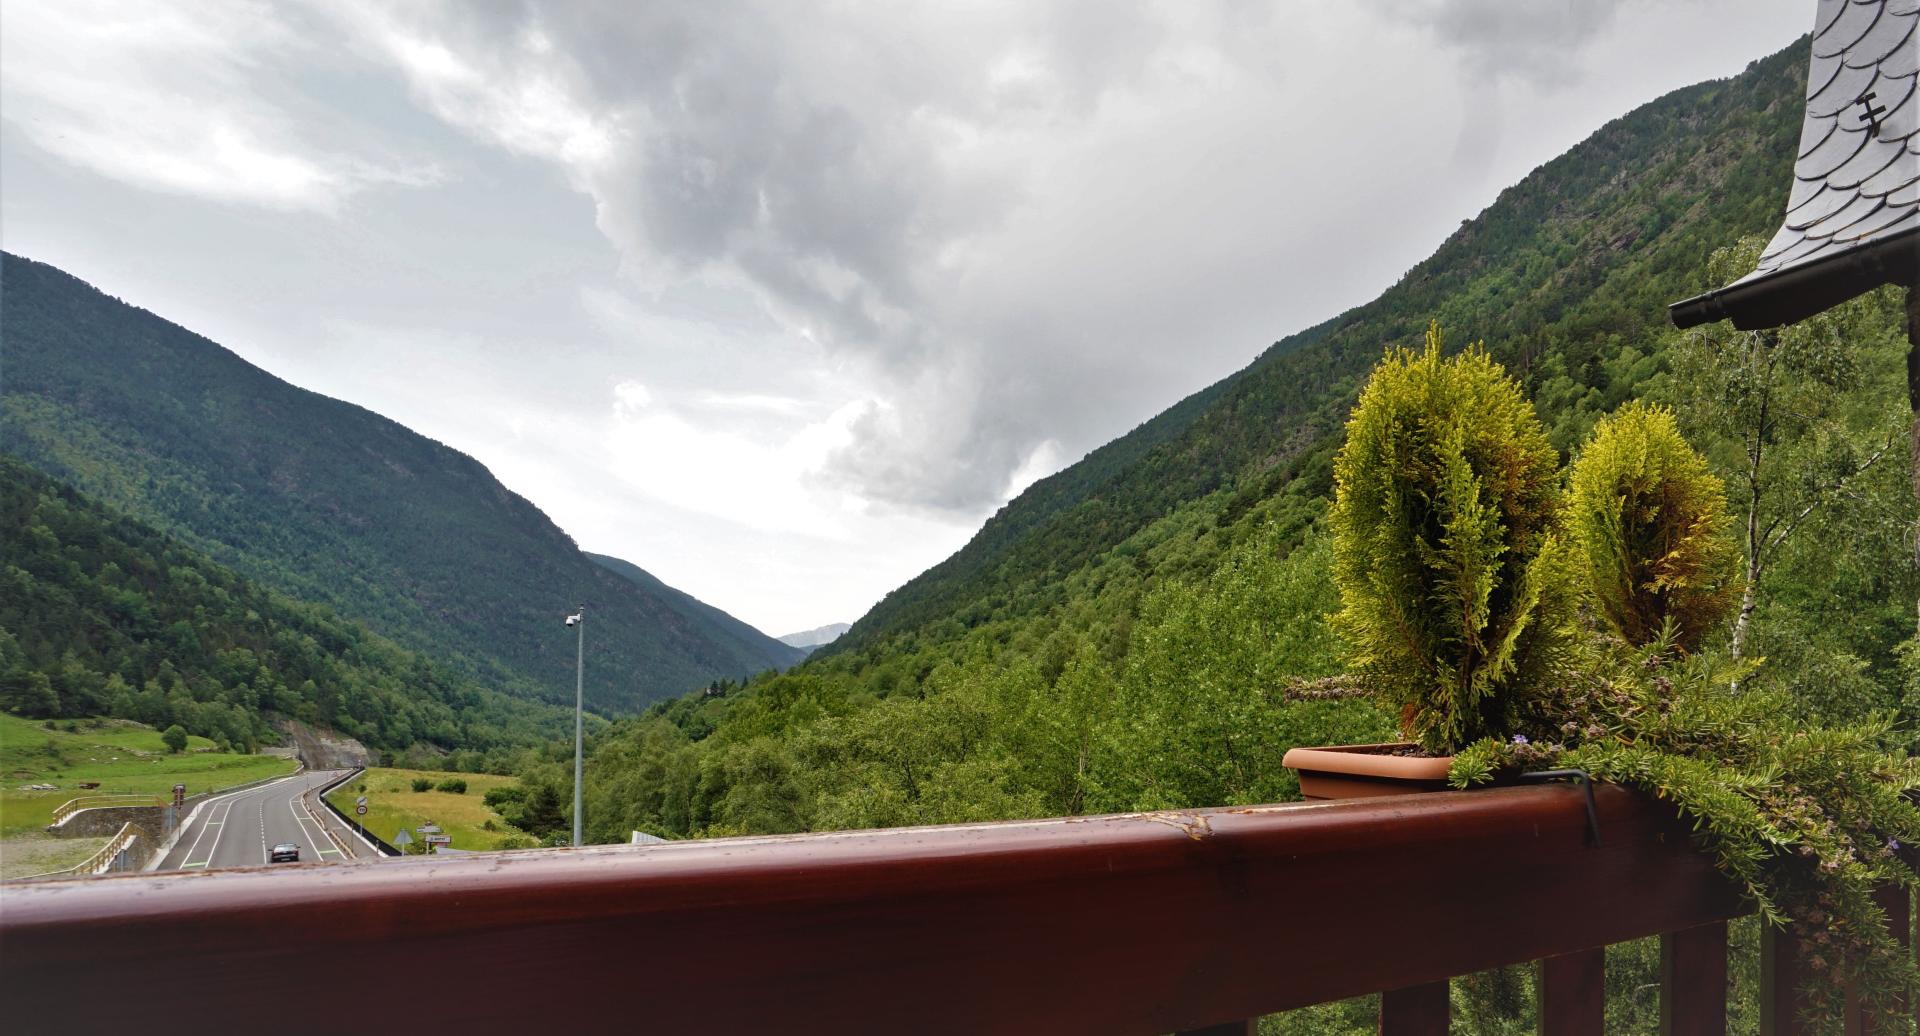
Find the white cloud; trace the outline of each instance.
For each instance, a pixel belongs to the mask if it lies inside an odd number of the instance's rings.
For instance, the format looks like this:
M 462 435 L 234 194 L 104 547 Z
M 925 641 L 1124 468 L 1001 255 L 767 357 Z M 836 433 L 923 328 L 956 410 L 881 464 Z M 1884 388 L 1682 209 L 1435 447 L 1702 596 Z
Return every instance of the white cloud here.
M 622 417 L 632 417 L 652 403 L 652 394 L 644 385 L 636 381 L 628 380 L 621 382 L 614 387 L 615 413 Z
M 553 160 L 573 168 L 590 169 L 608 158 L 616 131 L 599 115 L 578 103 L 556 69 L 564 67 L 549 36 L 530 26 L 484 49 L 468 47 L 457 52 L 428 29 L 409 25 L 394 5 L 352 0 L 319 4 L 316 10 L 339 21 L 355 43 L 392 61 L 404 74 L 420 104 L 448 122 L 516 152 Z
M 820 421 L 802 424 L 773 437 L 757 438 L 723 422 L 698 422 L 663 407 L 636 409 L 623 396 L 614 402 L 604 440 L 608 468 L 637 492 L 662 503 L 762 531 L 783 531 L 832 540 L 847 535 L 842 513 L 849 502 L 838 494 L 808 485 L 808 477 L 834 449 L 850 437 L 849 427 L 871 405 L 863 400 L 847 404 Z
M 223 0 L 188 6 L 85 2 L 7 4 L 0 13 L 0 86 L 7 100 L 1 115 L 43 150 L 98 174 L 154 190 L 279 209 L 334 211 L 350 195 L 374 185 L 426 186 L 443 175 L 431 163 L 405 162 L 307 138 L 299 97 L 276 97 L 262 85 L 309 48 L 279 10 L 240 0 Z

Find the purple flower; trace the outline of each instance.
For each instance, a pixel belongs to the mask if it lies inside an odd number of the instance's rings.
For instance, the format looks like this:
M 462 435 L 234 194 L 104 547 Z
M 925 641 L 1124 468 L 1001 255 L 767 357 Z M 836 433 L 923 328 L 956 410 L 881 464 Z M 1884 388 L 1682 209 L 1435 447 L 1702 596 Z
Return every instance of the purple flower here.
M 1525 745 L 1529 744 L 1529 740 L 1525 735 L 1519 734 L 1512 735 L 1512 743 L 1516 745 Z
M 1886 842 L 1886 847 L 1890 850 L 1897 851 L 1903 847 L 1900 842 L 1895 838 L 1889 837 Z

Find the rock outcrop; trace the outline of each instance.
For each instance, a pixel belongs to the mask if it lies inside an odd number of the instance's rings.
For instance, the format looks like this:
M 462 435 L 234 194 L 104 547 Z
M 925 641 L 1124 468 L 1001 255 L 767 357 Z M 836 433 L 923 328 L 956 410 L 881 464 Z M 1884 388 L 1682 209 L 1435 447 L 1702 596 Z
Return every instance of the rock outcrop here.
M 323 731 L 297 720 L 283 717 L 276 724 L 297 752 L 297 758 L 312 770 L 346 769 L 369 766 L 375 762 L 373 753 L 358 741 L 331 731 Z

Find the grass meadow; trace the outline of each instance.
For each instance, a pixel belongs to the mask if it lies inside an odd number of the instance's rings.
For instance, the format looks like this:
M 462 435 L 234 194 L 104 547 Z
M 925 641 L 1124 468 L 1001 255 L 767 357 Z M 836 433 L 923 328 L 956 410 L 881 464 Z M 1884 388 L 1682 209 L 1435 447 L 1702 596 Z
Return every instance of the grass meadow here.
M 53 809 L 80 795 L 127 793 L 169 794 L 175 783 L 186 783 L 189 795 L 234 786 L 294 771 L 294 761 L 267 755 L 245 755 L 215 752 L 211 740 L 190 736 L 184 753 L 170 754 L 155 729 L 126 720 L 98 719 L 39 721 L 0 714 L 0 772 L 6 782 L 0 786 L 0 839 L 47 826 Z M 53 791 L 28 791 L 25 785 L 53 784 Z M 99 783 L 98 789 L 80 789 L 81 783 Z
M 452 837 L 452 849 L 485 850 L 500 848 L 506 839 L 526 837 L 484 804 L 484 795 L 489 789 L 516 784 L 516 778 L 491 775 L 374 768 L 326 796 L 347 815 L 353 815 L 357 797 L 364 794 L 368 800 L 368 814 L 357 818 L 372 832 L 392 844 L 395 834 L 404 827 L 412 836 L 415 828 L 430 822 Z M 464 780 L 467 786 L 464 794 L 441 791 L 436 786 L 450 778 Z M 417 793 L 410 788 L 414 779 L 429 779 L 437 788 Z

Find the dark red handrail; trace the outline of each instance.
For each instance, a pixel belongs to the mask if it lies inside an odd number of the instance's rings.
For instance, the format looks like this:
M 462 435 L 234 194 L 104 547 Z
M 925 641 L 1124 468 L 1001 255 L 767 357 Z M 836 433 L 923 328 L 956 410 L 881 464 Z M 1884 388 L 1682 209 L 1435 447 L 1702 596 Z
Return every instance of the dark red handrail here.
M 1550 786 L 1314 804 L 497 854 L 36 883 L 0 892 L 0 1000 L 27 1031 L 68 1027 L 204 1030 L 210 1010 L 225 1022 L 286 1031 L 413 1019 L 441 1029 L 728 1031 L 1160 1033 L 1201 1027 L 1717 922 L 1745 909 L 1670 808 L 1615 787 L 1597 789 L 1602 846 L 1590 846 L 1585 800 L 1574 786 Z M 204 1004 L 175 1014 L 156 1004 Z

